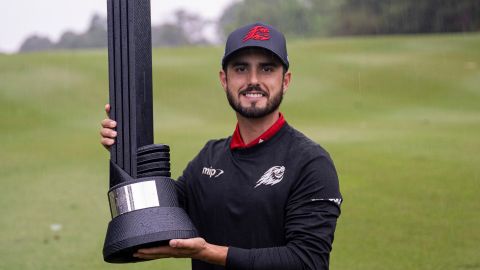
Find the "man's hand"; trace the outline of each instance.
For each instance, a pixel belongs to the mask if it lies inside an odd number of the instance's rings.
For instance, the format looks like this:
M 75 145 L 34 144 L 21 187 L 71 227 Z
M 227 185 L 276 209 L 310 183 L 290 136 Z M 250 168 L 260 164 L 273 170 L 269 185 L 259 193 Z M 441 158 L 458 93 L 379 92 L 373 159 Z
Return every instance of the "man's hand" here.
M 133 256 L 138 258 L 150 260 L 152 259 L 171 258 L 169 257 L 178 258 L 189 258 L 201 260 L 210 263 L 225 266 L 228 251 L 228 247 L 218 246 L 207 243 L 203 238 L 197 237 L 199 238 L 183 239 L 174 239 L 170 241 L 168 246 L 163 246 L 138 250 Z
M 101 139 L 101 143 L 108 151 L 110 147 L 110 146 L 114 144 L 117 133 L 114 129 L 116 126 L 116 122 L 113 120 L 109 118 L 110 107 L 109 103 L 105 105 L 105 110 L 107 115 L 106 119 L 102 120 L 101 125 L 102 127 L 100 131 Z

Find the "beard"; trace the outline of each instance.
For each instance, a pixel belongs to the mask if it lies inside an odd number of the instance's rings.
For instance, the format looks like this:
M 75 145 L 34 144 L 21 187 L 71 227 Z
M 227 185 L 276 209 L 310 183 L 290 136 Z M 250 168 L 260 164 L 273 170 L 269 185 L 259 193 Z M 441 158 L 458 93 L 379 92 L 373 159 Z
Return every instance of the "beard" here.
M 283 99 L 283 83 L 279 93 L 273 96 L 266 95 L 268 99 L 265 108 L 260 108 L 256 106 L 256 102 L 252 102 L 250 106 L 242 106 L 239 98 L 235 97 L 231 90 L 227 86 L 227 98 L 230 105 L 234 110 L 242 116 L 246 118 L 252 118 L 254 119 L 261 118 L 272 113 L 273 112 L 278 109 Z M 240 96 L 244 92 L 255 90 L 256 91 L 262 91 L 263 93 L 267 93 L 258 86 L 252 86 L 240 91 Z

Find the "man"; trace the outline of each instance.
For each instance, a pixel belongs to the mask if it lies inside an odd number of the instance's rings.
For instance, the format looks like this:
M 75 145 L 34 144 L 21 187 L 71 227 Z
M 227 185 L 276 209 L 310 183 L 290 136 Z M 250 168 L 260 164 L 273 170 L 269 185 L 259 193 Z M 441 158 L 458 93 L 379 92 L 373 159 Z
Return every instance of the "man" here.
M 285 39 L 282 33 L 267 24 L 256 23 L 236 29 L 228 37 L 219 78 L 230 105 L 235 110 L 238 122 L 233 137 L 209 141 L 200 152 L 188 165 L 183 174 L 176 183 L 180 203 L 186 210 L 202 237 L 190 239 L 173 239 L 168 246 L 138 250 L 133 256 L 145 259 L 156 259 L 170 257 L 192 257 L 192 269 L 328 269 L 330 252 L 337 220 L 340 214 L 341 195 L 339 191 L 338 180 L 333 163 L 325 150 L 286 123 L 284 116 L 279 111 L 279 106 L 291 80 Z M 102 123 L 102 144 L 107 147 L 113 144 L 116 134 L 114 130 L 115 122 L 106 118 Z

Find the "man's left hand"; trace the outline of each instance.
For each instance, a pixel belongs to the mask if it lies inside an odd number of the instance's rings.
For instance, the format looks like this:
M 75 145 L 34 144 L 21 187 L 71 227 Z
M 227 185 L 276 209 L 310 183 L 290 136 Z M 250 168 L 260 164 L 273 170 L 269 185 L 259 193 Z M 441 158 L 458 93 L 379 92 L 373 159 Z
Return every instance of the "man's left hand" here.
M 140 249 L 132 255 L 135 257 L 148 260 L 166 258 L 189 258 L 196 259 L 220 265 L 225 265 L 228 248 L 209 244 L 203 238 L 197 237 L 199 238 L 183 239 L 171 239 L 168 246 L 163 246 L 150 248 Z

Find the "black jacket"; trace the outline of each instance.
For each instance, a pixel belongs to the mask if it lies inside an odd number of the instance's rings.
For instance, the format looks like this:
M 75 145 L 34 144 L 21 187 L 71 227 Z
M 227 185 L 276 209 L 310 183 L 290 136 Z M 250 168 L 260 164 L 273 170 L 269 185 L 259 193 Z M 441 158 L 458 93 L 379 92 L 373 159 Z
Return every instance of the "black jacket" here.
M 286 124 L 272 138 L 251 148 L 233 150 L 229 148 L 231 137 L 225 139 L 209 141 L 196 157 L 191 161 L 177 182 L 177 189 L 180 202 L 187 212 L 201 235 L 207 242 L 218 245 L 229 246 L 226 269 L 276 269 L 328 269 L 329 261 L 337 218 L 340 214 L 341 197 L 336 170 L 328 154 L 324 149 L 290 126 Z M 225 268 L 193 260 L 192 265 L 193 270 L 220 269 Z

